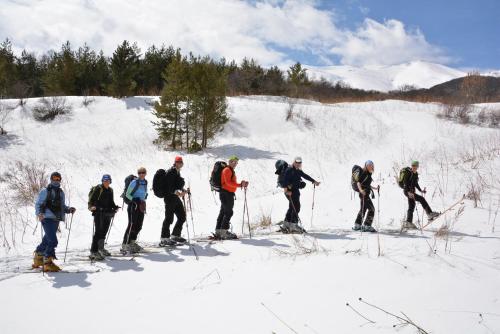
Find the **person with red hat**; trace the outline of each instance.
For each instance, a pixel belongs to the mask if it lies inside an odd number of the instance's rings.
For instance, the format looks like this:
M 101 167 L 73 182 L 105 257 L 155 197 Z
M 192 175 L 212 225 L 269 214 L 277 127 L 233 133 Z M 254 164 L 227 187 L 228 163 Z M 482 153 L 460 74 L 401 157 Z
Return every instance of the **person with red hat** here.
M 186 212 L 181 200 L 189 191 L 189 189 L 184 189 L 185 183 L 184 179 L 181 177 L 180 172 L 184 164 L 181 156 L 176 156 L 173 165 L 166 173 L 162 180 L 161 185 L 165 207 L 165 217 L 162 225 L 160 247 L 173 246 L 179 243 L 182 244 L 186 242 L 186 239 L 181 236 L 183 225 L 186 220 Z M 173 222 L 175 214 L 177 220 L 171 234 L 170 232 L 170 226 Z

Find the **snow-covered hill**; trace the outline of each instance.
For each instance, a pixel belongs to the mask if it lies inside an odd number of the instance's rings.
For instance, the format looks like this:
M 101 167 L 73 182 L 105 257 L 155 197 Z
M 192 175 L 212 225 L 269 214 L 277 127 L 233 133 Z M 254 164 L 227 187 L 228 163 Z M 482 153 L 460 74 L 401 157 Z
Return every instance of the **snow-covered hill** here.
M 31 253 L 39 238 L 31 208 L 20 211 L 29 222 L 22 241 L 22 221 L 9 219 L 8 208 L 1 204 L 0 235 L 3 241 L 16 242 L 11 249 L 1 248 L 0 296 L 1 330 L 5 333 L 32 333 L 46 328 L 52 333 L 156 333 L 417 333 L 412 326 L 392 326 L 399 321 L 359 301 L 358 297 L 397 314 L 401 311 L 430 333 L 490 333 L 500 331 L 500 249 L 499 214 L 500 130 L 462 125 L 434 117 L 440 106 L 396 101 L 328 105 L 296 100 L 294 121 L 284 122 L 290 102 L 280 98 L 260 97 L 229 98 L 230 121 L 208 151 L 194 155 L 160 150 L 152 142 L 156 138 L 149 98 L 136 97 L 122 100 L 100 97 L 86 109 L 80 97 L 70 97 L 74 114 L 47 124 L 35 122 L 28 112 L 38 101 L 30 99 L 24 111 L 17 107 L 7 128 L 9 136 L 0 138 L 0 174 L 15 168 L 15 161 L 33 162 L 61 171 L 71 204 L 76 207 L 66 268 L 83 271 L 79 273 L 37 274 L 12 274 L 14 268 L 29 266 Z M 302 155 L 306 172 L 323 182 L 316 190 L 313 220 L 311 214 L 313 192 L 310 183 L 302 193 L 302 223 L 311 232 L 305 237 L 270 233 L 277 228 L 255 230 L 252 240 L 245 235 L 241 240 L 212 244 L 194 243 L 199 261 L 188 247 L 155 251 L 132 260 L 121 258 L 92 265 L 81 260 L 88 252 L 92 231 L 91 217 L 86 208 L 87 193 L 103 173 L 111 173 L 116 194 L 122 190 L 124 178 L 139 166 L 147 167 L 150 181 L 156 169 L 168 167 L 177 153 L 184 156 L 185 166 L 182 172 L 193 193 L 194 229 L 189 230 L 198 237 L 214 230 L 219 201 L 210 191 L 207 178 L 214 162 L 236 153 L 242 159 L 236 171 L 238 178 L 249 180 L 248 201 L 251 223 L 256 224 L 262 215 L 271 215 L 273 223 L 282 220 L 288 203 L 275 184 L 274 160 Z M 398 233 L 407 203 L 395 181 L 395 172 L 412 159 L 421 160 L 421 184 L 429 190 L 427 197 L 433 209 L 441 211 L 476 186 L 484 188 L 478 208 L 469 199 L 421 232 Z M 349 185 L 351 167 L 368 159 L 375 161 L 375 184 L 381 184 L 381 197 L 374 200 L 378 209 L 375 224 L 380 234 L 354 233 L 351 229 L 359 204 Z M 152 246 L 159 241 L 164 203 L 151 194 L 140 242 Z M 117 253 L 126 224 L 126 213 L 119 212 L 110 234 L 110 248 Z M 241 233 L 243 194 L 238 192 L 233 221 L 234 231 Z M 63 225 L 57 252 L 61 263 L 68 232 Z M 346 305 L 346 301 L 373 323 L 369 323 Z M 437 229 L 448 225 L 449 231 L 437 237 Z M 1 194 L 10 195 L 6 184 L 0 182 Z
M 318 79 L 322 77 L 333 82 L 342 81 L 354 88 L 369 90 L 388 91 L 398 89 L 405 85 L 411 85 L 420 88 L 429 88 L 433 86 L 456 78 L 465 76 L 466 72 L 438 64 L 421 61 L 415 61 L 398 65 L 384 66 L 356 67 L 345 65 L 319 67 L 315 66 L 306 66 L 306 67 L 311 78 Z

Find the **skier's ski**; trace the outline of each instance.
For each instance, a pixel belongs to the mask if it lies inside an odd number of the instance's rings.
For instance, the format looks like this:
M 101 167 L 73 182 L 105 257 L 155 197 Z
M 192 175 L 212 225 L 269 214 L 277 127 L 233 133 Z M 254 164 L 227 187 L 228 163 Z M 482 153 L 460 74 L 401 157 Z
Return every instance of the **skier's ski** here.
M 422 227 L 422 231 L 428 226 L 436 220 L 452 209 L 456 206 L 460 204 L 462 204 L 465 199 L 465 194 L 464 194 L 461 199 L 456 202 L 443 211 L 437 216 L 432 219 L 429 219 L 427 223 L 427 224 Z

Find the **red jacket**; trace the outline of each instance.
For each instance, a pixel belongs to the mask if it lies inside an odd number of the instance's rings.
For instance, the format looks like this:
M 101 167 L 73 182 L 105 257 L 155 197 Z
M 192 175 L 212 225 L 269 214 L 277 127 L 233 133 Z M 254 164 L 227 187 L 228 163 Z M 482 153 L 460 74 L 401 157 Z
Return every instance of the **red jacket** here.
M 229 166 L 225 168 L 224 169 L 221 176 L 221 184 L 223 189 L 227 191 L 232 193 L 236 192 L 237 188 L 242 186 L 241 185 L 241 184 L 237 182 L 236 176 L 233 169 Z

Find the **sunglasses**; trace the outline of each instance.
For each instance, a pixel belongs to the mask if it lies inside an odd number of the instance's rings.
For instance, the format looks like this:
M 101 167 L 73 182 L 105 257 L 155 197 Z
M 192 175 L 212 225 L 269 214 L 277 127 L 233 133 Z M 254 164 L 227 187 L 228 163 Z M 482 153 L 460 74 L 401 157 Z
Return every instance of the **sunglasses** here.
M 51 181 L 59 182 L 62 180 L 59 178 L 52 178 Z
M 144 174 L 146 174 L 146 172 L 138 172 L 139 175 Z

